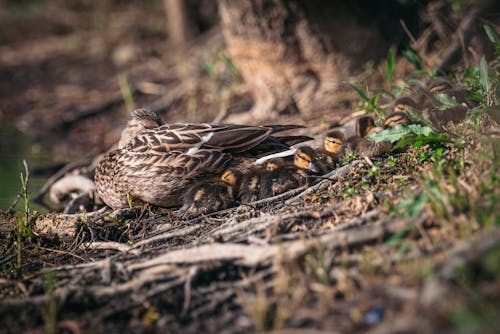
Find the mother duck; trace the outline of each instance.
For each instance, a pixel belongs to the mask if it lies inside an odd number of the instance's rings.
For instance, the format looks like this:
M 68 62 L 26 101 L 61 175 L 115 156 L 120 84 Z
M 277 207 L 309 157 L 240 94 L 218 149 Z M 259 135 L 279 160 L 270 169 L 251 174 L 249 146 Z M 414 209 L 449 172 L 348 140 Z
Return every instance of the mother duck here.
M 291 145 L 312 139 L 305 136 L 272 136 L 279 131 L 301 128 L 303 126 L 293 125 L 252 126 L 231 124 L 169 124 L 161 125 L 161 121 L 156 113 L 146 109 L 138 109 L 133 112 L 122 134 L 118 148 L 105 155 L 99 162 L 95 172 L 95 182 L 98 196 L 113 209 L 127 207 L 130 198 L 162 207 L 169 207 L 181 205 L 183 195 L 194 182 L 219 174 L 230 166 L 244 165 L 244 161 L 264 155 L 287 150 Z

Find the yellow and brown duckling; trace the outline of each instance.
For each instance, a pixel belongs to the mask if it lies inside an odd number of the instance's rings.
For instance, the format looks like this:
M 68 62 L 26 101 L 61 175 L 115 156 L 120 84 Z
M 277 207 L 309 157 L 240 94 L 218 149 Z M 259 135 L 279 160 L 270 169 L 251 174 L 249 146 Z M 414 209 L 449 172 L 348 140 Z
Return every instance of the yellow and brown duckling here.
M 268 170 L 268 174 L 262 179 L 261 194 L 262 198 L 279 195 L 293 189 L 301 187 L 309 184 L 310 176 L 308 172 L 316 174 L 319 170 L 315 163 L 309 160 L 313 157 L 304 151 L 304 147 L 299 147 L 294 157 L 294 162 L 292 163 L 283 159 L 275 159 L 268 162 L 266 168 Z
M 443 129 L 448 123 L 456 124 L 464 120 L 466 116 L 468 109 L 477 105 L 477 103 L 467 98 L 465 89 L 452 85 L 448 80 L 437 80 L 430 83 L 427 87 L 427 91 L 431 94 L 430 97 L 431 101 L 428 105 L 427 110 L 428 117 L 435 126 Z M 446 108 L 440 107 L 440 102 L 435 99 L 435 94 L 444 94 L 454 99 L 457 105 Z
M 266 147 L 266 153 L 272 153 L 288 149 L 289 136 L 277 137 L 273 135 L 278 132 L 303 127 L 294 125 L 252 126 L 232 124 L 166 124 L 150 129 L 146 128 L 130 139 L 126 145 L 105 155 L 99 162 L 95 172 L 95 182 L 98 195 L 107 205 L 113 208 L 128 207 L 128 197 L 162 207 L 170 207 L 182 204 L 182 196 L 189 187 L 200 180 L 218 175 L 240 157 L 254 157 L 262 153 L 262 148 Z M 144 110 L 144 114 L 151 113 L 150 118 L 155 120 L 155 113 Z M 135 113 L 131 116 L 140 122 Z M 299 140 L 305 140 L 309 137 L 303 137 Z
M 243 203 L 248 203 L 256 201 L 265 197 L 266 192 L 262 189 L 265 183 L 265 178 L 268 177 L 269 171 L 262 166 L 258 165 L 250 167 L 246 172 L 241 175 L 241 181 L 238 185 L 238 196 L 239 200 Z
M 308 184 L 310 180 L 310 174 L 316 174 L 321 173 L 321 169 L 315 160 L 316 156 L 315 150 L 306 146 L 297 148 L 293 158 L 293 162 L 280 158 L 276 158 L 265 161 L 262 165 L 258 165 L 254 166 L 241 176 L 241 182 L 239 186 L 239 197 L 242 203 L 248 203 L 272 196 L 280 194 L 295 188 L 301 187 Z
M 362 131 L 368 132 L 372 127 L 375 127 L 375 121 L 373 117 L 369 116 L 361 116 L 353 119 L 343 125 L 333 128 L 332 131 L 341 131 L 345 139 L 348 139 L 352 137 L 363 137 L 367 134 L 359 132 Z
M 409 125 L 413 123 L 408 116 L 404 111 L 395 111 L 386 116 L 384 120 L 384 128 L 391 128 L 395 127 L 399 125 Z
M 214 179 L 207 181 L 200 181 L 190 187 L 183 197 L 183 206 L 179 209 L 178 214 L 179 216 L 188 217 L 211 213 L 232 207 L 236 205 L 235 192 L 234 186 L 220 179 Z
M 402 112 L 405 113 L 409 111 L 421 109 L 419 105 L 412 97 L 408 96 L 404 96 L 397 98 L 394 102 L 392 108 L 392 113 L 398 113 Z
M 385 142 L 378 142 L 378 143 L 370 141 L 365 138 L 357 137 L 353 137 L 345 140 L 341 132 L 336 131 L 332 131 L 327 134 L 326 138 L 331 142 L 341 143 L 341 151 L 338 150 L 338 144 L 325 146 L 326 151 L 333 150 L 332 152 L 340 160 L 348 155 L 349 151 L 361 157 L 373 157 L 381 155 L 390 151 L 392 147 L 391 143 Z M 370 134 L 371 132 L 367 133 Z

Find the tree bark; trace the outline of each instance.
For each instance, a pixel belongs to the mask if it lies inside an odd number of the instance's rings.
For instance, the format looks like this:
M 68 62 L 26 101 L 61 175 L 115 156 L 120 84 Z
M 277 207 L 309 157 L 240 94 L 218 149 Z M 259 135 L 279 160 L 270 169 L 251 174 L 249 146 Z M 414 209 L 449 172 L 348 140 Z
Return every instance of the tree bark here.
M 308 114 L 316 110 L 324 110 L 331 106 L 333 95 L 341 82 L 350 75 L 360 70 L 365 62 L 385 56 L 391 42 L 385 39 L 379 25 L 384 16 L 376 16 L 372 9 L 375 5 L 368 1 L 353 1 L 348 3 L 340 1 L 264 0 L 218 0 L 223 32 L 230 55 L 253 93 L 255 102 L 251 115 L 252 119 L 268 119 L 277 116 L 280 112 L 297 110 L 302 113 Z M 398 34 L 392 31 L 393 36 Z
M 190 28 L 189 28 L 187 15 L 186 8 L 184 0 L 164 0 L 164 5 L 167 21 L 167 31 L 170 39 L 176 46 L 181 46 L 192 37 L 192 32 Z

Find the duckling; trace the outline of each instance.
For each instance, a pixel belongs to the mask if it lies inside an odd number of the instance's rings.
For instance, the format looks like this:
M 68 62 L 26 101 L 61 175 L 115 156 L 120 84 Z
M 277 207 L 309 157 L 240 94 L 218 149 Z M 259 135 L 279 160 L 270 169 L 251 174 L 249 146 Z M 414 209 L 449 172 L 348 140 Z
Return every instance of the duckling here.
M 449 91 L 453 89 L 453 85 L 447 80 L 443 79 L 440 79 L 429 82 L 426 87 L 428 92 L 434 94 L 439 93 L 443 93 Z
M 277 195 L 292 189 L 306 185 L 309 181 L 309 173 L 317 174 L 322 171 L 315 160 L 316 153 L 311 147 L 302 146 L 297 149 L 294 155 L 293 163 L 281 158 L 268 159 L 263 166 L 258 165 L 254 166 L 242 175 L 239 189 L 239 197 L 242 203 L 247 203 L 256 201 L 268 197 Z
M 401 111 L 395 111 L 386 116 L 385 120 L 384 121 L 384 126 L 386 129 L 395 127 L 398 125 L 408 125 L 412 124 L 412 122 L 405 112 Z
M 418 103 L 412 98 L 408 96 L 403 96 L 401 97 L 400 97 L 394 101 L 392 109 L 392 113 L 400 113 L 400 112 L 404 113 L 410 110 L 420 109 Z
M 292 163 L 283 159 L 274 159 L 266 163 L 267 174 L 262 179 L 260 196 L 263 198 L 275 196 L 288 191 L 308 184 L 310 179 L 309 175 L 306 171 L 310 171 L 313 173 L 318 173 L 318 169 L 311 160 L 310 151 L 306 154 L 303 147 L 298 149 L 294 158 L 294 162 Z
M 267 193 L 266 191 L 262 189 L 264 184 L 266 184 L 265 180 L 269 173 L 263 166 L 257 165 L 249 169 L 243 174 L 241 178 L 241 182 L 238 189 L 238 197 L 242 203 L 248 203 L 253 202 L 266 197 Z
M 356 136 L 360 137 L 361 138 L 365 138 L 372 129 L 375 128 L 375 120 L 370 116 L 367 116 L 359 118 L 356 124 Z
M 266 148 L 268 154 L 289 149 L 287 142 L 289 136 L 275 137 L 275 133 L 286 130 L 302 128 L 302 126 L 290 125 L 252 126 L 232 124 L 165 124 L 158 127 L 142 130 L 132 138 L 128 134 L 131 129 L 124 129 L 124 137 L 130 137 L 129 142 L 123 147 L 108 153 L 99 161 L 94 177 L 98 195 L 107 205 L 113 208 L 127 207 L 128 197 L 162 207 L 170 207 L 182 204 L 182 195 L 194 183 L 205 178 L 218 175 L 241 158 L 253 158 L 262 153 L 262 147 Z M 139 124 L 141 118 L 140 113 L 131 113 Z M 303 136 L 300 141 L 309 140 L 312 138 Z M 154 121 L 154 116 L 150 115 Z
M 201 181 L 195 184 L 187 190 L 183 197 L 183 206 L 178 210 L 178 215 L 184 217 L 190 217 L 210 213 L 229 208 L 236 205 L 234 189 L 232 185 L 218 179 L 208 181 Z
M 428 117 L 435 126 L 443 129 L 448 123 L 457 124 L 465 119 L 468 109 L 478 105 L 473 101 L 467 99 L 465 90 L 461 88 L 454 86 L 447 80 L 437 80 L 430 83 L 427 87 L 427 91 L 432 95 L 428 96 L 431 100 L 427 111 Z M 454 99 L 457 103 L 457 105 L 443 109 L 436 107 L 440 105 L 439 101 L 435 101 L 435 94 L 444 94 Z
M 371 128 L 375 126 L 375 120 L 370 116 L 361 116 L 350 120 L 344 124 L 333 128 L 330 130 L 341 131 L 343 134 L 344 138 L 348 139 L 352 137 L 359 136 L 364 137 L 365 134 L 359 132 L 361 128 L 367 131 Z
M 361 157 L 373 157 L 381 155 L 390 151 L 392 147 L 391 143 L 385 142 L 378 142 L 378 143 L 370 141 L 365 138 L 357 137 L 353 137 L 345 140 L 340 132 L 331 132 L 326 135 L 333 141 L 334 139 L 337 145 L 327 146 L 324 148 L 327 150 L 334 150 L 332 153 L 336 154 L 340 160 L 347 156 L 349 151 L 350 151 Z M 373 128 L 373 130 L 367 134 L 369 134 L 380 129 L 376 128 Z M 338 150 L 338 143 L 341 143 L 341 148 L 340 153 Z

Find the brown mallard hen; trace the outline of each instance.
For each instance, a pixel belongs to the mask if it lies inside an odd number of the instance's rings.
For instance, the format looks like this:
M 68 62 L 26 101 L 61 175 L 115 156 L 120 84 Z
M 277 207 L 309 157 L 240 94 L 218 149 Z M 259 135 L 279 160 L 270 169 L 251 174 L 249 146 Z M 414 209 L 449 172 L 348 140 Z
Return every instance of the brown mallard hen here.
M 304 136 L 289 136 L 277 137 L 273 135 L 278 132 L 303 127 L 294 125 L 252 126 L 232 124 L 167 124 L 155 128 L 140 130 L 138 134 L 128 140 L 126 145 L 105 155 L 99 162 L 95 172 L 95 182 L 98 195 L 107 205 L 113 208 L 127 207 L 130 198 L 162 207 L 170 207 L 182 204 L 182 196 L 189 187 L 201 179 L 218 175 L 229 166 L 236 163 L 243 158 L 251 158 L 267 153 L 273 153 L 288 149 L 290 144 L 311 139 Z M 150 119 L 155 119 L 154 113 L 148 111 L 151 115 Z

